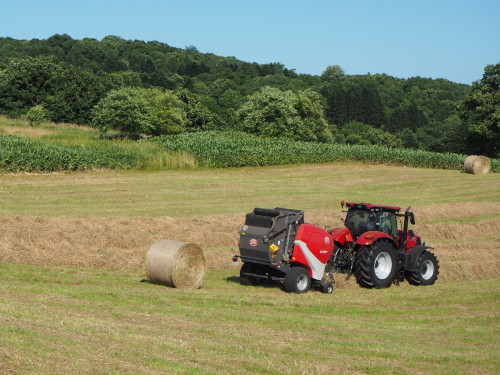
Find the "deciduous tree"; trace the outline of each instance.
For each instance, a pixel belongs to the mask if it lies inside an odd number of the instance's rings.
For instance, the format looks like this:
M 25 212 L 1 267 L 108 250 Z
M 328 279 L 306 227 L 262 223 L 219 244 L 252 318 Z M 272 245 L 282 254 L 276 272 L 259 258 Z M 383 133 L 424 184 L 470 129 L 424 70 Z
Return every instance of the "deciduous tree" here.
M 185 128 L 188 121 L 181 101 L 172 91 L 166 91 L 156 88 L 149 89 L 139 88 L 131 88 L 128 87 L 110 91 L 107 96 L 94 108 L 92 124 L 104 132 L 112 129 L 117 130 L 132 138 L 138 138 L 142 134 L 151 135 L 174 134 L 182 132 Z
M 149 104 L 143 93 L 144 89 L 136 88 L 121 88 L 109 92 L 94 108 L 92 112 L 92 125 L 104 132 L 111 130 L 117 130 L 133 138 L 139 137 L 141 133 L 150 133 L 151 129 L 151 124 L 149 120 Z
M 72 65 L 61 62 L 54 58 L 42 56 L 40 57 L 23 59 L 10 63 L 0 77 L 0 109 L 13 116 L 19 116 L 32 107 L 38 105 L 43 105 L 50 115 L 51 120 L 61 122 L 85 123 L 90 120 L 89 114 L 91 109 L 104 95 L 109 88 L 110 82 Z
M 257 134 L 273 137 L 280 137 L 306 141 L 327 141 L 331 140 L 331 134 L 328 128 L 328 125 L 324 117 L 323 110 L 318 94 L 311 92 L 300 92 L 296 94 L 291 91 L 284 91 L 271 87 L 264 87 L 259 91 L 251 95 L 246 103 L 244 103 L 238 112 L 244 131 Z
M 500 152 L 500 63 L 495 65 L 489 65 L 485 67 L 483 77 L 480 81 L 473 83 L 472 91 L 460 105 L 460 115 L 462 119 L 466 124 L 467 137 L 469 150 L 472 153 L 483 154 L 494 157 L 498 157 Z
M 44 105 L 37 105 L 29 109 L 26 115 L 26 119 L 32 127 L 33 126 L 40 125 L 42 122 L 47 121 L 49 117 L 47 112 L 43 106 Z

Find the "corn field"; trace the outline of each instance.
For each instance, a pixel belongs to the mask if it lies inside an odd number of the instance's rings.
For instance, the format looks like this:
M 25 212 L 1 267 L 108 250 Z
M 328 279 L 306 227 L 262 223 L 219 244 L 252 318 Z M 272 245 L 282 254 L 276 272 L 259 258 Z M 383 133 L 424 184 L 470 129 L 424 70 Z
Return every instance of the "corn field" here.
M 369 146 L 300 142 L 283 139 L 271 138 L 264 138 L 240 132 L 212 132 L 186 133 L 173 136 L 163 136 L 152 139 L 168 149 L 175 151 L 184 151 L 194 154 L 200 164 L 216 168 L 289 164 L 331 162 L 352 160 L 373 163 L 384 163 L 416 167 L 447 169 L 463 170 L 466 155 L 447 153 L 438 153 L 420 150 L 386 148 L 382 146 Z M 490 159 L 493 171 L 500 172 L 500 159 Z
M 100 146 L 68 145 L 57 145 L 10 135 L 0 135 L 0 168 L 9 172 L 36 172 L 69 171 L 84 170 L 98 168 L 114 168 L 127 169 L 135 167 L 139 161 L 139 155 L 123 148 L 112 145 Z
M 368 146 L 299 142 L 283 139 L 259 137 L 245 133 L 232 131 L 226 132 L 211 131 L 158 137 L 142 142 L 155 142 L 167 150 L 187 152 L 196 158 L 198 165 L 217 168 L 331 162 L 352 160 L 370 163 L 382 163 L 418 167 L 463 170 L 466 155 L 453 154 L 449 153 L 443 154 L 419 150 L 397 149 L 378 146 Z M 9 172 L 38 172 L 71 171 L 106 168 L 117 169 L 141 169 L 148 168 L 146 159 L 152 158 L 142 150 L 110 143 L 95 145 L 59 145 L 16 136 L 0 134 L 0 169 Z M 492 171 L 500 172 L 500 159 L 490 159 Z

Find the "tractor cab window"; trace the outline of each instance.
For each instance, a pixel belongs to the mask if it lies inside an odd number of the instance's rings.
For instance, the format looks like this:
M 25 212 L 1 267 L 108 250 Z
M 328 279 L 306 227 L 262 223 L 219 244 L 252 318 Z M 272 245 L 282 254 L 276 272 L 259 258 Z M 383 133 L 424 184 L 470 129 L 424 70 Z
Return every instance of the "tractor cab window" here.
M 354 235 L 358 236 L 368 231 L 377 230 L 377 225 L 378 221 L 377 218 L 378 215 L 374 212 L 363 210 L 350 210 L 347 216 L 345 221 L 345 225 Z
M 397 226 L 396 217 L 394 213 L 392 212 L 381 212 L 379 215 L 379 230 L 388 234 L 394 238 L 397 237 Z
M 348 214 L 345 221 L 345 225 L 356 237 L 368 231 L 381 231 L 386 233 L 395 238 L 397 235 L 397 226 L 396 217 L 393 212 L 378 212 L 363 210 L 351 209 Z

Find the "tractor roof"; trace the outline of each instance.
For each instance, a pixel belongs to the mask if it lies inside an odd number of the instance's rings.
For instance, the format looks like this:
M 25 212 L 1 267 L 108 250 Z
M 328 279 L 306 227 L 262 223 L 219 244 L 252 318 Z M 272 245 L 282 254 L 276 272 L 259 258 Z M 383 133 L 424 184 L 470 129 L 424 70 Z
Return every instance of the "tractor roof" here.
M 391 211 L 396 212 L 400 211 L 401 208 L 396 206 L 387 206 L 368 203 L 363 203 L 345 202 L 345 204 L 351 208 L 366 209 L 366 210 L 379 209 L 385 211 Z

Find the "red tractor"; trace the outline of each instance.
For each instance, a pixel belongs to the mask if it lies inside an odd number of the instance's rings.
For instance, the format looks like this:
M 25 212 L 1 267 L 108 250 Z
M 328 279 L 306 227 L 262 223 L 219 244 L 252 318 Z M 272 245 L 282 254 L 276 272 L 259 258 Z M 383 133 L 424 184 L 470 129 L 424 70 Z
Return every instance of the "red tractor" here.
M 388 287 L 394 282 L 404 281 L 405 276 L 413 285 L 431 285 L 435 283 L 439 272 L 439 265 L 436 257 L 408 227 L 408 223 L 415 224 L 414 216 L 409 207 L 402 214 L 399 207 L 347 202 L 342 202 L 342 207 L 347 206 L 347 213 L 343 227 L 323 229 L 313 225 L 304 223 L 304 211 L 280 208 L 270 209 L 257 208 L 246 216 L 246 220 L 240 231 L 240 255 L 233 258 L 239 258 L 244 262 L 240 272 L 240 281 L 258 285 L 267 280 L 277 280 L 282 282 L 285 289 L 290 292 L 302 293 L 307 292 L 313 284 L 324 292 L 330 294 L 333 290 L 333 274 L 342 273 L 354 275 L 361 286 L 371 288 L 381 288 Z M 398 229 L 397 218 L 403 218 L 403 225 Z
M 407 208 L 404 213 L 400 213 L 401 207 L 376 205 L 364 203 L 341 202 L 343 208 L 347 205 L 347 213 L 344 223 L 344 227 L 333 228 L 328 231 L 332 236 L 335 246 L 333 254 L 326 269 L 336 273 L 345 273 L 356 276 L 357 281 L 361 286 L 371 288 L 382 288 L 390 286 L 392 282 L 402 281 L 406 278 L 412 285 L 431 285 L 435 283 L 439 272 L 439 264 L 435 255 L 429 249 L 413 231 L 408 229 L 408 223 L 415 224 L 414 214 Z M 398 228 L 398 218 L 403 218 L 403 225 Z

